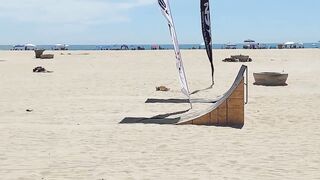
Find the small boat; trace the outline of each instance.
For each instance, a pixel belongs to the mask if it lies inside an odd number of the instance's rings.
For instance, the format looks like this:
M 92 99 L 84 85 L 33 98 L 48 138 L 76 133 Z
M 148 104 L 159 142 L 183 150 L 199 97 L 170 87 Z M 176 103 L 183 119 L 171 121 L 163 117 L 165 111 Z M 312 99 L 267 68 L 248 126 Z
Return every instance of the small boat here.
M 269 72 L 261 72 L 259 73 L 253 73 L 253 74 L 255 81 L 254 85 L 274 86 L 285 86 L 287 85 L 286 80 L 287 82 L 288 75 L 287 73 Z

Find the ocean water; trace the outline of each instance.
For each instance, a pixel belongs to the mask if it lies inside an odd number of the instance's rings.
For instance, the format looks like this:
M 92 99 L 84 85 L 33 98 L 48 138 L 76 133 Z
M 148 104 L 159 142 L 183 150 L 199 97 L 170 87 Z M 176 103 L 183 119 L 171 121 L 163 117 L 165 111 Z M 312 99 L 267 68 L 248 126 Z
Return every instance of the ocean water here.
M 67 48 L 70 50 L 120 50 L 122 45 L 71 45 Z M 205 49 L 204 45 L 194 44 L 180 44 L 180 48 L 183 49 L 200 49 L 198 48 Z M 141 47 L 147 50 L 151 49 L 152 45 L 148 44 L 135 45 L 133 44 L 131 45 L 127 45 L 129 49 L 136 49 L 139 47 Z M 320 48 L 320 43 L 303 43 L 305 49 L 306 48 Z M 43 49 L 50 50 L 54 48 L 54 45 L 37 45 L 38 50 L 39 49 Z M 13 48 L 13 45 L 0 45 L 0 50 L 9 50 Z M 263 45 L 267 48 L 276 48 L 278 43 L 267 43 Z M 213 44 L 213 49 L 224 49 L 226 45 L 224 44 Z M 173 45 L 169 44 L 163 44 L 159 46 L 164 49 L 173 49 Z M 240 43 L 236 44 L 235 44 L 237 49 L 243 49 L 244 44 Z

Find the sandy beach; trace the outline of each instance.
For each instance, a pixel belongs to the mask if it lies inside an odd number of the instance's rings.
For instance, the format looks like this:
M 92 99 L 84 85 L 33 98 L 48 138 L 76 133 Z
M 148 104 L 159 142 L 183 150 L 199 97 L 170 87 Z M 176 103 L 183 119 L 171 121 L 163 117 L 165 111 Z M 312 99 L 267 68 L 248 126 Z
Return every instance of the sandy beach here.
M 75 179 L 79 180 L 124 179 L 307 179 L 320 179 L 320 49 L 287 50 L 214 50 L 216 83 L 213 89 L 196 94 L 192 98 L 214 98 L 224 93 L 231 85 L 242 63 L 225 63 L 220 60 L 235 54 L 250 55 L 254 62 L 244 64 L 249 67 L 249 103 L 245 109 L 245 126 L 241 129 L 220 127 L 163 125 L 151 124 L 118 124 L 124 117 L 149 117 L 161 114 L 189 109 L 189 104 L 144 104 L 146 98 L 184 98 L 180 90 L 173 51 L 63 51 L 47 52 L 56 54 L 54 60 L 43 60 L 35 59 L 33 51 L 27 52 L 0 51 L 0 180 L 26 179 L 35 180 Z M 210 69 L 205 50 L 183 50 L 182 55 L 189 84 L 191 91 L 204 88 L 210 85 Z M 253 72 L 273 71 L 289 73 L 288 86 L 274 87 L 254 86 Z M 37 66 L 42 66 L 54 73 L 33 73 L 32 69 Z M 170 88 L 170 92 L 155 92 L 155 86 L 164 85 Z M 194 110 L 202 109 L 208 105 L 194 104 Z

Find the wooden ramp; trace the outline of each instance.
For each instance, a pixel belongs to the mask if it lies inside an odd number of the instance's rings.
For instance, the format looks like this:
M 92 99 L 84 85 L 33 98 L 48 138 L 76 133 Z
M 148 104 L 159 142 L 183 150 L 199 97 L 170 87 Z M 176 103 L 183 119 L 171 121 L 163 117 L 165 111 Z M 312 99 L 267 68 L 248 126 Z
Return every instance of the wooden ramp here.
M 248 90 L 247 86 L 248 84 L 248 76 L 247 66 L 243 65 L 242 66 L 233 84 L 229 90 L 225 94 L 219 98 L 214 100 L 197 100 L 194 102 L 203 103 L 211 103 L 210 107 L 203 111 L 199 112 L 190 113 L 189 110 L 172 113 L 158 115 L 150 118 L 140 117 L 142 118 L 131 117 L 127 117 L 123 119 L 120 123 L 133 123 L 156 124 L 164 124 L 187 125 L 196 125 L 219 126 L 224 126 L 238 128 L 242 128 L 244 125 L 244 106 L 247 102 L 247 98 Z M 188 101 L 181 99 L 172 99 L 164 100 L 150 99 L 145 102 L 148 103 L 189 103 Z M 244 77 L 246 71 L 246 80 Z M 175 117 L 180 114 L 182 114 L 181 116 Z M 173 116 L 173 118 L 168 118 Z
M 247 72 L 247 66 L 243 65 L 240 70 L 233 84 L 229 90 L 209 108 L 204 111 L 197 113 L 190 113 L 182 116 L 180 121 L 175 124 L 180 125 L 185 125 L 189 124 L 196 125 L 205 125 L 224 126 L 242 128 L 244 124 L 244 106 L 247 101 L 247 94 L 245 99 L 245 85 L 249 84 L 245 82 L 244 73 Z M 246 86 L 246 93 L 248 89 Z M 246 82 L 248 79 L 246 77 Z

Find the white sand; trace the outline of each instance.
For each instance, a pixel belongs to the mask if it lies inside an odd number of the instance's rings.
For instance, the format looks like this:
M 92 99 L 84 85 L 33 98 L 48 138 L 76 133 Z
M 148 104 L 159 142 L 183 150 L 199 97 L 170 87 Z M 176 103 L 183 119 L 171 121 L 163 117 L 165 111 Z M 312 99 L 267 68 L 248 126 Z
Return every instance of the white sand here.
M 213 98 L 225 92 L 231 85 L 242 63 L 222 63 L 222 59 L 233 54 L 249 54 L 253 59 L 254 63 L 247 63 L 250 71 L 250 90 L 249 103 L 246 107 L 246 117 L 244 129 L 198 126 L 152 125 L 138 124 L 117 124 L 126 116 L 146 117 L 189 109 L 188 104 L 144 104 L 145 100 L 150 97 L 163 98 L 184 98 L 180 92 L 173 51 L 88 52 L 91 55 L 83 55 L 84 52 L 71 52 L 73 55 L 60 55 L 61 52 L 55 52 L 55 60 L 35 60 L 33 52 L 0 52 L 0 69 L 0 179 L 43 179 L 47 180 L 60 179 L 227 179 L 320 179 L 320 49 L 304 50 L 215 50 L 216 68 L 216 85 L 213 90 L 197 94 L 193 98 Z M 210 83 L 210 70 L 204 50 L 182 51 L 186 71 L 191 90 L 206 88 Z M 273 87 L 253 86 L 253 72 L 260 71 L 283 71 L 289 72 L 288 87 Z M 32 69 L 39 65 L 55 72 L 50 74 L 40 74 L 32 73 Z M 171 88 L 170 92 L 154 92 L 157 85 L 164 85 Z M 202 105 L 197 104 L 195 108 L 201 109 Z M 31 108 L 34 112 L 25 112 Z

